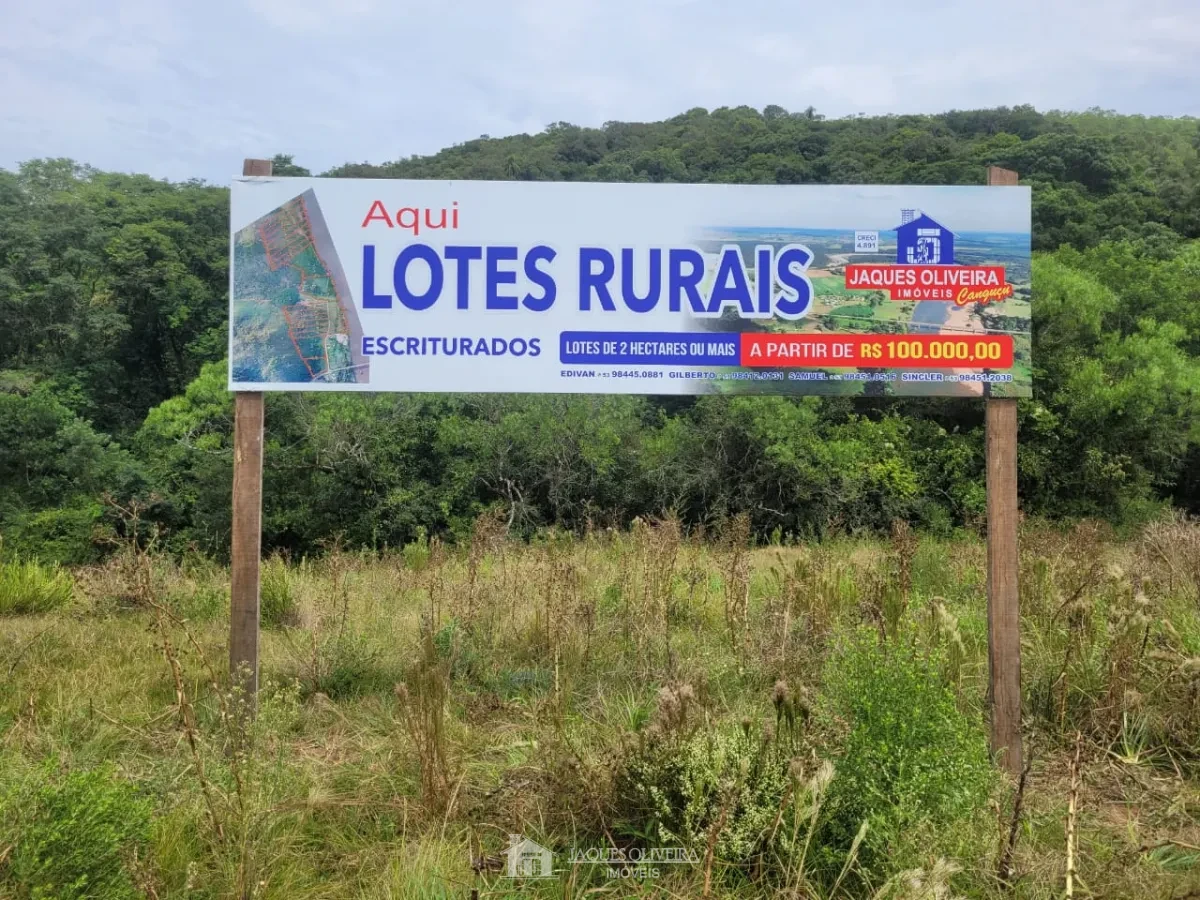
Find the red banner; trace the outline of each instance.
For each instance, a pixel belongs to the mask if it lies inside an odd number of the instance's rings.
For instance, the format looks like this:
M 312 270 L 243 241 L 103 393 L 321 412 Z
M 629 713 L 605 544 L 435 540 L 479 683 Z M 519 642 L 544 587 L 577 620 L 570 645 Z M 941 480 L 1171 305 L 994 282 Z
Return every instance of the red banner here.
M 861 334 L 855 335 L 775 333 L 742 333 L 740 347 L 740 365 L 749 367 L 845 368 L 1007 369 L 1013 366 L 1013 340 L 1010 335 L 946 334 L 899 335 L 891 334 Z
M 1012 295 L 1012 285 L 1006 283 L 1004 266 L 995 266 L 849 264 L 845 269 L 845 288 L 852 290 L 887 290 L 892 300 L 941 300 L 952 301 L 961 306 L 971 303 L 987 303 L 1002 300 Z

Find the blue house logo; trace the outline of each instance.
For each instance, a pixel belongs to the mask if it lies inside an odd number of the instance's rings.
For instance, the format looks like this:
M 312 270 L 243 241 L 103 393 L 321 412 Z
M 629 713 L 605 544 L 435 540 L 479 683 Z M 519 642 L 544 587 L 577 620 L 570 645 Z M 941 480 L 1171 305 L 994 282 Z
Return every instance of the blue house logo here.
M 954 233 L 919 210 L 902 210 L 902 224 L 895 228 L 897 236 L 897 264 L 908 265 L 948 265 L 954 263 Z

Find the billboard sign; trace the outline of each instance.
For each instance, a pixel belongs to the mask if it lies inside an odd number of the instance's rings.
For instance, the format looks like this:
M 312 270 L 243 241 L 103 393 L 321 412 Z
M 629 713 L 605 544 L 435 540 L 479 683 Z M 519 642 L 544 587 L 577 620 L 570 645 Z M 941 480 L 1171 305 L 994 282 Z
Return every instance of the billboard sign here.
M 867 394 L 983 396 L 1028 396 L 1030 392 L 1030 193 L 1028 188 L 895 186 L 768 186 L 429 181 L 246 177 L 233 181 L 231 219 L 230 389 L 239 390 L 687 394 Z

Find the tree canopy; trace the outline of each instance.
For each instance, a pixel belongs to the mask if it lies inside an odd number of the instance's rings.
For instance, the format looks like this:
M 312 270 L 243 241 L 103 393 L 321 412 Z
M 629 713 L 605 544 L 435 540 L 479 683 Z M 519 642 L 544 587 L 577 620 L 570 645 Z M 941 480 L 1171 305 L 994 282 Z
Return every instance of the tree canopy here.
M 472 140 L 431 155 L 378 164 L 347 163 L 323 174 L 334 177 L 680 182 L 980 184 L 987 164 L 1015 169 L 1033 189 L 1035 397 L 1021 404 L 1020 488 L 1027 514 L 1136 520 L 1167 504 L 1200 511 L 1200 121 L 1112 114 L 1041 112 L 1026 106 L 915 116 L 825 118 L 811 108 L 796 112 L 772 106 L 691 110 L 659 123 L 610 122 L 597 129 L 556 122 L 540 134 Z M 966 401 L 863 399 L 320 395 L 269 396 L 265 526 L 267 546 L 306 551 L 335 536 L 365 546 L 396 545 L 425 530 L 456 533 L 482 508 L 502 503 L 515 528 L 617 524 L 670 507 L 697 524 L 746 509 L 759 533 L 823 534 L 834 530 L 883 527 L 897 517 L 940 530 L 978 522 L 983 512 L 982 407 Z M 71 160 L 43 158 L 0 173 L 0 526 L 7 548 L 65 559 L 93 556 L 105 522 L 101 495 L 142 496 L 174 545 L 221 552 L 228 542 L 232 404 L 225 385 L 229 237 L 226 187 L 98 171 Z M 290 154 L 274 158 L 276 174 L 309 174 Z

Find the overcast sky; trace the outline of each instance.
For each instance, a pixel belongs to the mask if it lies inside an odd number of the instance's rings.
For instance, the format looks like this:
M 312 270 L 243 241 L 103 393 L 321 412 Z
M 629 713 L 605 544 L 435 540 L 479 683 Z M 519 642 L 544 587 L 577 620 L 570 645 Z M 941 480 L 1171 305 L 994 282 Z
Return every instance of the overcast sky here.
M 317 172 L 346 161 L 383 162 L 479 137 L 538 131 L 555 121 L 597 126 L 608 120 L 655 120 L 698 106 L 777 104 L 837 116 L 856 113 L 914 112 L 1031 103 L 1040 109 L 1100 107 L 1133 113 L 1200 116 L 1200 0 L 862 0 L 844 4 L 778 0 L 313 0 L 0 0 L 0 168 L 37 156 L 68 156 L 101 168 L 228 183 L 245 158 L 286 152 Z

